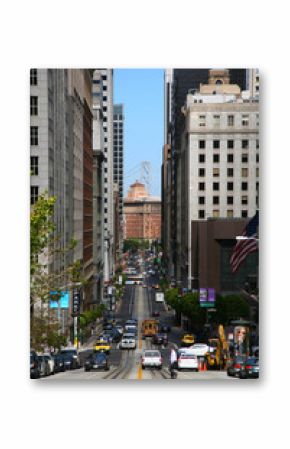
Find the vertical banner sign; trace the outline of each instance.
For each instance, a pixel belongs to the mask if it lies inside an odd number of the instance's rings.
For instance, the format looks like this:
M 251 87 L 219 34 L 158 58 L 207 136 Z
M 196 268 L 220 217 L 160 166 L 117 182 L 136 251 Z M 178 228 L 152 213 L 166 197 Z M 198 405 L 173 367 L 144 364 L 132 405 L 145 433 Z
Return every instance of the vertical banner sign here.
M 73 307 L 74 327 L 74 347 L 78 348 L 78 317 L 80 310 L 80 293 L 78 289 L 73 289 Z
M 80 291 L 79 293 L 78 289 L 74 289 L 73 292 L 73 313 L 74 315 L 78 315 L 80 311 Z
M 207 299 L 207 297 L 208 293 L 206 288 L 200 288 L 199 291 L 199 298 L 200 306 L 202 307 L 206 307 Z
M 215 305 L 215 289 L 213 288 L 208 288 L 208 302 L 209 302 L 211 307 L 214 307 Z
M 119 285 L 122 285 L 122 276 L 119 276 Z

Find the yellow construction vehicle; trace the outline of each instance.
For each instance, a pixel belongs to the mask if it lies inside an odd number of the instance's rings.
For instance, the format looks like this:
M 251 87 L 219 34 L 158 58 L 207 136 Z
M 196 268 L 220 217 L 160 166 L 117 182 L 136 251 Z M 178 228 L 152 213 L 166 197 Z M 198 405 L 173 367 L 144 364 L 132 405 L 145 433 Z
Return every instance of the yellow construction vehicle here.
M 209 348 L 209 352 L 206 354 L 206 358 L 207 364 L 208 369 L 225 369 L 227 365 L 227 362 L 229 350 L 228 343 L 225 336 L 224 328 L 221 324 L 218 327 L 218 337 L 213 338 L 209 338 L 208 343 Z

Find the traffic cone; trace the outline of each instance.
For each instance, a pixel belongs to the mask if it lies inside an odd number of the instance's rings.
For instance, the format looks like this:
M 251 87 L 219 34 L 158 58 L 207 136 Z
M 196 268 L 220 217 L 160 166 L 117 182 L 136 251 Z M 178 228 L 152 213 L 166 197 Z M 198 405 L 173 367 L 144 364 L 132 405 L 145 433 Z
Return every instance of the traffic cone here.
M 203 363 L 204 366 L 203 371 L 207 371 L 207 364 L 206 359 Z

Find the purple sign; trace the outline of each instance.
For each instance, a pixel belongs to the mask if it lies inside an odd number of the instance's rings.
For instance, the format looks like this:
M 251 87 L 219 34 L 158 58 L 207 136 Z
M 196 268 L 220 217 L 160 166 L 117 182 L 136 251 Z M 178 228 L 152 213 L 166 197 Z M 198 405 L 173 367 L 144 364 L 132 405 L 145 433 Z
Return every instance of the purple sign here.
M 214 307 L 215 303 L 215 289 L 211 288 L 200 288 L 199 291 L 199 298 L 200 306 L 203 307 Z

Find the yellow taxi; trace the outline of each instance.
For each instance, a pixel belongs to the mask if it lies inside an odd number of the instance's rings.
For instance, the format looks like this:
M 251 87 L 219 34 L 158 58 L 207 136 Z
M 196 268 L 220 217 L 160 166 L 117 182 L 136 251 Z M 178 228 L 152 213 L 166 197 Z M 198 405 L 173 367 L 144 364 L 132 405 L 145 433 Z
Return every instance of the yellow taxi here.
M 185 346 L 190 346 L 194 344 L 194 335 L 192 334 L 184 334 L 181 340 L 182 345 Z
M 94 351 L 103 351 L 107 353 L 110 351 L 111 347 L 109 342 L 104 340 L 98 340 L 95 345 L 94 349 L 96 350 Z

